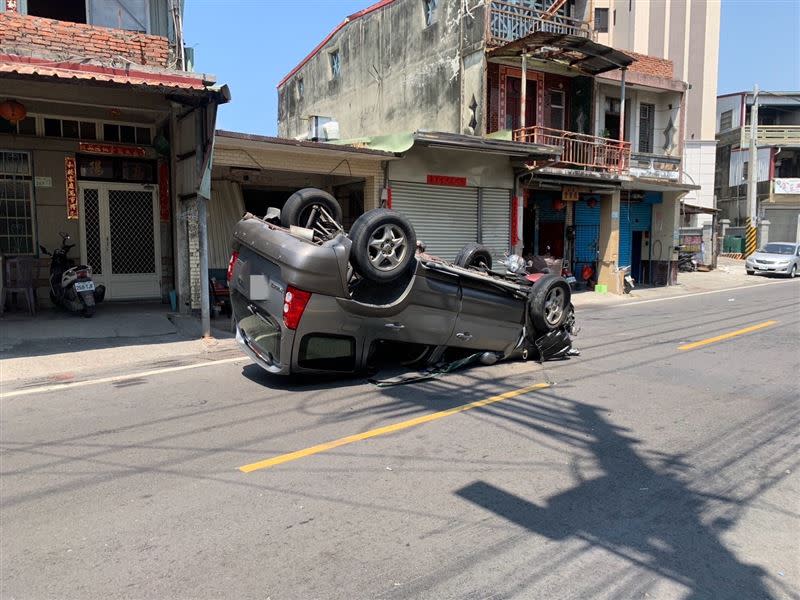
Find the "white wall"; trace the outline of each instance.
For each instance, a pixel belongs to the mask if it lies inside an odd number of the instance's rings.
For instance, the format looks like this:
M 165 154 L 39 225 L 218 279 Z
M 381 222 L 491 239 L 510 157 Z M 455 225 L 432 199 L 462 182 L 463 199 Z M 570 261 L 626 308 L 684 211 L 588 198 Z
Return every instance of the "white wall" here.
M 684 198 L 685 203 L 711 208 L 715 207 L 714 193 L 716 142 L 686 141 L 683 156 L 683 169 L 686 175 L 685 179 L 687 183 L 698 185 L 702 189 L 689 191 Z M 711 215 L 698 215 L 698 222 L 694 224 L 700 226 L 705 222 L 711 220 Z

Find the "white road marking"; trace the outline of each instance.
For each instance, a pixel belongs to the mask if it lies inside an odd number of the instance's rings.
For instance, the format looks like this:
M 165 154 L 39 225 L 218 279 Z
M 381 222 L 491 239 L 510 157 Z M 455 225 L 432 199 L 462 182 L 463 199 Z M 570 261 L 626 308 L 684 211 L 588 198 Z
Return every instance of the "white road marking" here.
M 134 379 L 210 366 L 239 362 L 250 361 L 247 356 L 209 361 L 179 366 L 162 368 L 153 370 L 87 380 L 48 385 L 30 388 L 26 388 L 5 392 L 0 391 L 0 399 L 5 399 L 16 397 L 49 392 L 57 390 L 67 390 L 75 388 L 106 383 L 112 383 Z
M 629 302 L 624 304 L 606 305 L 597 305 L 604 308 L 619 308 L 633 306 L 648 303 L 652 303 L 680 299 L 697 296 L 734 291 L 744 290 L 773 285 L 787 284 L 792 280 L 771 282 L 741 286 L 716 290 L 683 294 L 663 298 L 659 298 Z

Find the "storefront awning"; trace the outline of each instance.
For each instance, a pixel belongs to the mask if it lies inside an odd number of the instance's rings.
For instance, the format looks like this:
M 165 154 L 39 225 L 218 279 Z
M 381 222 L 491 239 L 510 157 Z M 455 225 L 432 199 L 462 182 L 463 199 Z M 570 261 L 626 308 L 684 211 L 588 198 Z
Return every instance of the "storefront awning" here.
M 700 190 L 700 186 L 675 182 L 667 180 L 657 180 L 637 177 L 631 180 L 623 182 L 622 189 L 627 190 L 655 191 L 662 192 L 686 192 Z
M 681 202 L 681 210 L 682 214 L 709 214 L 714 215 L 720 212 L 720 209 L 689 204 Z
M 636 60 L 624 52 L 579 36 L 538 31 L 488 52 L 490 57 L 517 57 L 526 51 L 531 58 L 558 62 L 592 76 L 609 71 L 628 67 Z

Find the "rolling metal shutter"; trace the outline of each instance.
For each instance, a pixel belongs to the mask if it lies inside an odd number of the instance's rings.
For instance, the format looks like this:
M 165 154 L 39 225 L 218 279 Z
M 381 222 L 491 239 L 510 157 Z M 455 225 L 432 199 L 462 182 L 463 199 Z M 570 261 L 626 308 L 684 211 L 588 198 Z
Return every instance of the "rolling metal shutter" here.
M 454 260 L 456 255 L 466 243 L 476 241 L 478 230 L 478 188 L 440 186 L 416 183 L 392 181 L 391 185 L 392 193 L 392 208 L 402 213 L 411 220 L 417 235 L 417 239 L 424 242 L 428 253 L 450 261 Z
M 481 243 L 489 247 L 496 261 L 502 258 L 510 249 L 511 190 L 484 188 L 481 191 Z

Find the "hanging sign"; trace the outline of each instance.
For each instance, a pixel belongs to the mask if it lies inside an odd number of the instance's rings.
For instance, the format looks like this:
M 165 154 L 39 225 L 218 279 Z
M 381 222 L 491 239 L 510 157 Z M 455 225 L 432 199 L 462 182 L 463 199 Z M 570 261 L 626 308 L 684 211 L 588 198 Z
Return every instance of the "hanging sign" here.
M 579 189 L 574 186 L 562 186 L 562 199 L 565 201 L 577 201 L 579 198 Z
M 167 163 L 164 161 L 160 161 L 159 166 L 159 176 L 158 180 L 159 186 L 159 195 L 160 217 L 161 222 L 169 222 L 170 218 L 170 200 L 169 177 L 169 171 Z
M 434 185 L 464 187 L 467 185 L 467 177 L 458 177 L 441 175 L 427 174 L 427 184 Z
M 65 156 L 65 169 L 66 191 L 67 218 L 73 220 L 79 218 L 78 207 L 77 172 L 75 156 Z
M 80 151 L 99 154 L 108 154 L 121 156 L 138 157 L 143 157 L 147 156 L 147 151 L 144 147 L 128 146 L 120 146 L 112 144 L 85 142 L 80 142 L 79 147 Z

